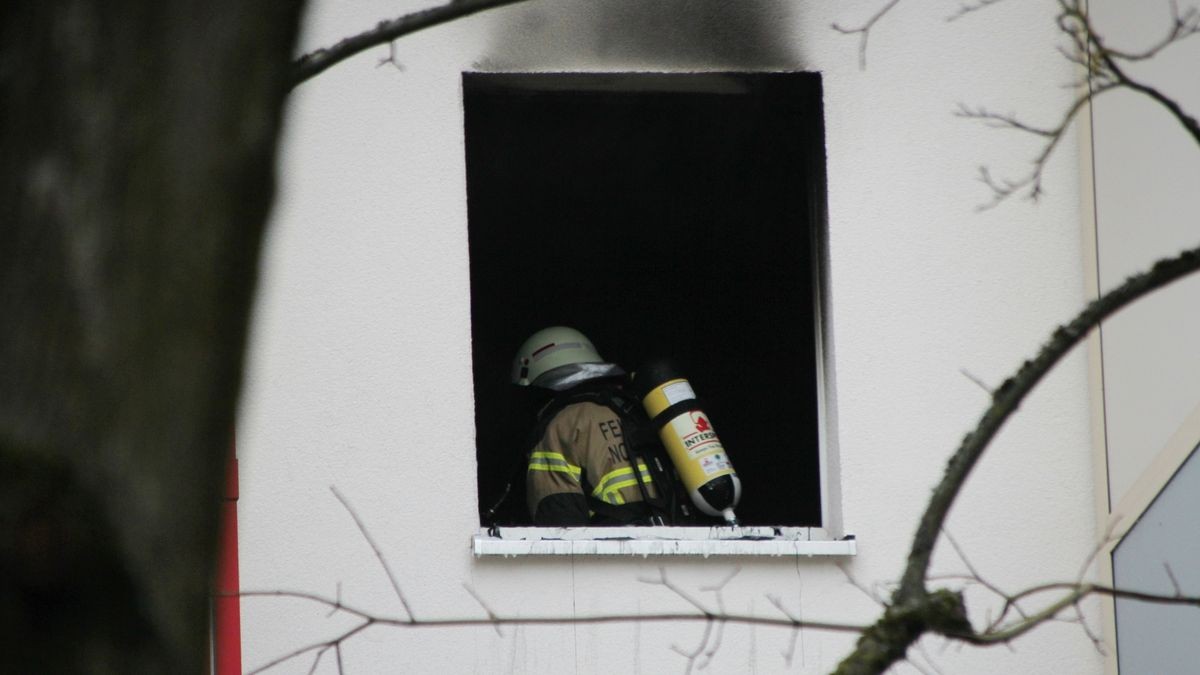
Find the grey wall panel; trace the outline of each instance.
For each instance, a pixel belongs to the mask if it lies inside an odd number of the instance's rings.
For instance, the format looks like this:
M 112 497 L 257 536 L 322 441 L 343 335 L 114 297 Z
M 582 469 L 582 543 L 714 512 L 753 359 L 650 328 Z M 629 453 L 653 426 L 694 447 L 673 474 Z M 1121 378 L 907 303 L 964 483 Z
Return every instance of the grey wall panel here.
M 1200 527 L 1196 518 L 1200 512 L 1200 456 L 1194 449 L 1192 454 L 1113 552 L 1114 582 L 1118 588 L 1171 595 L 1176 592 L 1173 576 L 1183 595 L 1200 596 Z M 1200 613 L 1195 606 L 1173 606 L 1122 599 L 1116 602 L 1118 657 L 1120 672 L 1124 675 L 1154 674 L 1159 675 L 1200 673 Z

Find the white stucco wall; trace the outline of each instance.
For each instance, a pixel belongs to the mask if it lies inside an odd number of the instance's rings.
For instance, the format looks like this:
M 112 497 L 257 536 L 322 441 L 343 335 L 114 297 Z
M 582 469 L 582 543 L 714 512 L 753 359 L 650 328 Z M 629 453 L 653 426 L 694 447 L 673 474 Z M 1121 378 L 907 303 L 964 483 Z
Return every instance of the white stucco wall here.
M 981 163 L 1001 175 L 1019 175 L 1039 148 L 1036 139 L 953 117 L 960 101 L 1052 124 L 1069 101 L 1072 72 L 1060 55 L 1049 3 L 1008 3 L 954 23 L 943 21 L 955 3 L 902 3 L 872 33 L 868 69 L 858 69 L 857 39 L 834 33 L 829 24 L 864 21 L 881 3 L 533 1 L 407 37 L 395 49 L 404 71 L 375 65 L 385 48 L 356 57 L 297 89 L 290 104 L 280 196 L 270 232 L 238 436 L 241 465 L 241 574 L 243 589 L 286 589 L 333 595 L 382 614 L 402 614 L 388 580 L 329 486 L 344 492 L 378 542 L 420 617 L 474 617 L 483 612 L 462 586 L 469 583 L 499 614 L 527 616 L 687 610 L 687 604 L 663 588 L 638 582 L 663 566 L 673 581 L 695 593 L 740 569 L 722 595 L 727 609 L 775 615 L 768 593 L 805 619 L 868 623 L 879 610 L 831 561 L 816 559 L 473 559 L 467 545 L 478 526 L 473 435 L 468 262 L 460 75 L 463 70 L 818 70 L 824 75 L 829 194 L 829 405 L 842 527 L 858 536 L 859 554 L 844 567 L 860 583 L 883 590 L 898 577 L 918 515 L 949 454 L 985 407 L 989 396 L 959 370 L 996 386 L 1084 301 L 1076 147 L 1068 138 L 1046 171 L 1047 195 L 1036 205 L 1017 200 L 978 215 L 973 208 L 990 197 L 974 176 Z M 1005 589 L 1074 577 L 1095 543 L 1085 363 L 1076 355 L 1042 383 L 972 476 L 947 526 L 980 572 Z M 371 629 L 349 642 L 342 654 L 348 672 L 684 672 L 687 663 L 669 647 L 693 648 L 703 631 L 699 625 L 630 624 L 506 629 Z M 915 660 L 932 659 L 947 673 L 1099 672 L 1102 661 L 1078 626 L 1049 624 L 1006 650 L 940 649 L 934 639 Z M 850 647 L 854 636 L 805 630 L 790 665 L 782 655 L 793 641 L 789 630 L 729 626 L 709 668 L 713 672 L 826 672 Z M 328 636 L 348 623 L 300 600 L 243 600 L 244 663 L 248 669 Z M 423 2 L 315 2 L 306 21 L 304 48 L 326 45 Z M 962 573 L 964 566 L 944 544 L 935 557 L 936 574 Z M 986 594 L 971 589 L 967 598 L 982 621 Z M 308 660 L 283 665 L 277 672 L 308 672 Z M 336 672 L 328 657 L 319 672 Z

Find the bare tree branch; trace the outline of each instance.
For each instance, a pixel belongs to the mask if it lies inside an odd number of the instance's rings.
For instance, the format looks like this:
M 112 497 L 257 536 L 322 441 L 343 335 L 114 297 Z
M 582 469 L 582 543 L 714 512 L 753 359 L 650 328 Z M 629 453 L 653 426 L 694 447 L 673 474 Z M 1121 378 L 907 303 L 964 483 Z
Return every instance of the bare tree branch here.
M 976 0 L 973 2 L 965 2 L 961 3 L 959 8 L 951 15 L 946 18 L 946 22 L 953 22 L 977 11 L 981 10 L 1004 1 L 1002 0 Z
M 713 623 L 711 619 L 706 622 L 704 632 L 697 647 L 691 651 L 685 650 L 677 645 L 671 645 L 670 649 L 675 652 L 686 658 L 688 663 L 685 673 L 689 675 L 694 667 L 698 658 L 703 654 L 705 646 L 710 639 Z
M 1073 606 L 1075 613 L 1075 617 L 1069 621 L 1078 625 L 1092 644 L 1095 651 L 1101 655 L 1106 655 L 1103 636 L 1099 634 L 1090 627 L 1086 620 L 1079 600 Z
M 347 511 L 352 518 L 365 539 L 372 549 L 384 570 L 398 598 L 410 620 L 415 621 L 415 616 L 402 592 L 395 576 L 380 549 L 357 514 L 344 497 L 334 486 L 330 486 L 330 490 Z
M 695 649 L 689 651 L 673 645 L 671 649 L 688 659 L 687 673 L 692 671 L 693 667 L 706 668 L 722 643 L 725 620 L 719 618 L 726 614 L 723 598 L 723 589 L 740 571 L 740 567 L 735 568 L 721 581 L 712 585 L 703 587 L 699 590 L 714 592 L 718 609 L 715 613 L 669 580 L 664 569 L 659 567 L 660 579 L 640 579 L 645 583 L 665 586 L 708 616 L 710 620 L 706 627 L 700 642 Z
M 844 562 L 839 561 L 836 565 L 846 578 L 848 583 L 858 590 L 864 595 L 878 605 L 883 606 L 886 604 L 884 599 L 865 586 L 854 577 Z
M 993 128 L 1005 128 L 1018 130 L 1045 137 L 1051 138 L 1061 133 L 1065 125 L 1065 121 L 1055 128 L 1042 128 L 1029 125 L 1017 119 L 1014 114 L 999 114 L 982 107 L 972 109 L 961 102 L 954 116 L 983 121 Z M 1076 102 L 1076 108 L 1083 104 Z
M 1180 585 L 1172 570 L 1172 569 L 1168 562 L 1164 561 L 1163 564 L 1164 570 L 1172 584 L 1176 597 L 1182 597 L 1183 593 Z
M 1111 49 L 1095 31 L 1080 0 L 1059 0 L 1062 10 L 1058 23 L 1063 31 L 1071 35 L 1080 51 L 1087 51 L 1092 74 L 1104 84 L 1126 87 L 1143 94 L 1161 104 L 1185 129 L 1196 143 L 1200 144 L 1200 124 L 1174 100 L 1152 87 L 1129 77 L 1118 64 L 1118 60 L 1134 61 L 1152 57 L 1167 47 L 1200 32 L 1200 14 L 1193 8 L 1181 16 L 1173 2 L 1173 28 L 1164 39 L 1144 52 L 1138 53 L 1127 53 Z
M 919 526 L 897 596 L 903 600 L 917 598 L 924 594 L 924 580 L 934 544 L 962 484 L 1002 425 L 1044 375 L 1100 322 L 1131 302 L 1200 268 L 1200 246 L 1184 252 L 1173 258 L 1161 260 L 1147 271 L 1129 278 L 1121 285 L 1091 303 L 1069 323 L 1057 329 L 1035 358 L 1025 362 L 1014 376 L 1003 383 L 993 395 L 993 402 L 948 462 L 943 479 L 936 489 Z
M 638 581 L 652 585 L 661 585 L 667 588 L 696 608 L 705 615 L 711 617 L 717 616 L 708 607 L 669 580 L 664 567 L 658 569 L 660 577 L 656 579 L 642 578 Z
M 326 652 L 328 648 L 323 648 L 318 650 L 308 671 L 308 675 L 313 675 L 320 663 L 321 659 Z
M 723 639 L 723 635 L 725 622 L 719 620 L 709 624 L 709 626 L 715 625 L 715 632 L 708 644 L 708 648 L 703 651 L 703 661 L 700 662 L 699 668 L 703 670 L 711 663 L 713 657 L 719 648 Z
M 289 88 L 295 87 L 332 66 L 369 48 L 390 42 L 405 35 L 479 12 L 524 1 L 520 0 L 452 0 L 444 5 L 404 15 L 394 19 L 382 21 L 373 28 L 344 39 L 329 47 L 316 50 L 303 55 L 293 62 Z
M 1123 85 L 1148 96 L 1166 108 L 1187 131 L 1197 143 L 1200 143 L 1200 126 L 1195 117 L 1190 115 L 1176 102 L 1154 88 L 1129 79 L 1118 72 Z
M 1007 600 L 1009 596 L 981 575 L 968 558 L 963 549 L 951 535 L 947 529 L 943 528 L 942 534 L 950 544 L 971 575 L 971 579 L 996 595 Z M 1027 616 L 1018 604 L 1006 602 L 1005 606 L 1000 616 L 996 619 L 996 623 L 989 622 L 989 629 L 1000 622 L 1007 613 L 1010 606 L 1018 612 L 1022 617 Z
M 715 584 L 708 586 L 701 587 L 700 590 L 716 593 L 719 608 L 723 611 L 724 607 L 723 601 L 720 594 L 724 589 L 741 571 L 741 566 L 733 568 L 722 580 Z
M 487 613 L 489 619 L 494 621 L 497 617 L 495 613 L 484 601 L 478 594 L 471 585 L 464 582 L 463 587 Z M 494 623 L 495 630 L 498 636 L 503 637 L 501 629 L 499 625 Z
M 326 615 L 326 619 L 339 611 L 341 605 L 342 591 L 342 585 L 340 581 L 336 584 L 336 591 L 337 605 L 331 608 Z
M 337 649 L 350 638 L 371 626 L 386 626 L 398 628 L 431 628 L 492 626 L 563 625 L 581 624 L 588 625 L 643 622 L 658 623 L 670 622 L 679 623 L 703 622 L 706 626 L 705 635 L 698 648 L 692 652 L 675 649 L 688 658 L 697 660 L 706 655 L 709 660 L 719 645 L 719 636 L 714 637 L 711 631 L 714 624 L 732 624 L 783 627 L 797 629 L 807 628 L 856 633 L 863 631 L 863 626 L 830 622 L 806 621 L 792 616 L 781 608 L 785 618 L 777 618 L 724 612 L 710 613 L 699 605 L 700 613 L 617 614 L 573 617 L 554 616 L 536 617 L 503 616 L 492 611 L 482 602 L 487 618 L 427 618 L 417 619 L 377 615 L 360 608 L 349 606 L 340 600 L 300 591 L 271 590 L 267 591 L 246 591 L 236 594 L 243 598 L 291 598 L 307 600 L 356 617 L 362 620 L 328 640 L 304 646 L 270 661 L 249 673 L 259 673 L 302 655 L 322 650 Z
M 916 648 L 923 658 L 926 663 L 935 675 L 944 675 L 943 671 L 939 668 L 922 643 L 917 643 Z M 917 664 L 910 659 L 910 661 L 914 666 Z
M 980 378 L 976 376 L 964 368 L 960 368 L 960 373 L 969 380 L 979 387 L 990 396 L 993 392 L 992 388 Z
M 1013 598 L 1026 597 L 1049 591 L 1060 590 L 1068 591 L 1065 595 L 1041 610 L 1018 622 L 1006 627 L 984 633 L 947 636 L 972 644 L 984 645 L 1008 642 L 1024 634 L 1090 595 L 1101 595 L 1157 604 L 1194 606 L 1200 608 L 1200 597 L 1186 597 L 1173 594 L 1167 595 L 1120 589 L 1104 585 L 1088 583 L 1049 583 L 1026 589 Z
M 991 209 L 1018 192 L 1028 189 L 1028 199 L 1036 201 L 1043 192 L 1042 179 L 1045 167 L 1050 157 L 1072 122 L 1091 100 L 1103 93 L 1115 88 L 1118 84 L 1105 84 L 1096 87 L 1091 91 L 1078 96 L 1063 116 L 1058 125 L 1052 128 L 1041 128 L 1024 123 L 1011 114 L 998 114 L 982 108 L 973 109 L 961 104 L 955 116 L 983 121 L 994 127 L 1018 130 L 1046 138 L 1047 142 L 1033 162 L 1033 169 L 1019 180 L 999 180 L 994 178 L 986 167 L 980 167 L 980 180 L 990 188 L 993 194 L 993 200 L 978 207 L 980 211 Z
M 248 671 L 247 675 L 255 675 L 310 652 L 319 651 L 310 671 L 315 671 L 316 666 L 324 652 L 331 648 L 337 648 L 342 643 L 374 624 L 373 620 L 367 620 L 350 629 L 327 641 L 302 647 L 279 657 L 255 669 Z
M 780 597 L 769 593 L 766 597 L 771 604 L 777 608 L 779 612 L 797 624 L 803 624 L 802 617 L 799 609 L 795 615 L 786 609 Z M 797 627 L 793 632 L 789 647 L 781 653 L 785 660 L 785 664 L 790 667 L 794 658 L 801 628 Z M 798 603 L 802 609 L 802 603 L 798 602 Z
M 845 27 L 835 22 L 831 27 L 838 32 L 849 35 L 859 34 L 859 61 L 860 69 L 865 69 L 867 48 L 870 32 L 878 21 L 897 5 L 900 0 L 889 0 L 873 15 L 864 23 L 856 27 Z
M 1170 4 L 1172 12 L 1170 29 L 1164 38 L 1154 45 L 1140 52 L 1126 52 L 1106 47 L 1104 51 L 1112 58 L 1128 61 L 1138 61 L 1145 60 L 1155 57 L 1162 51 L 1173 44 L 1200 32 L 1200 12 L 1194 7 L 1189 7 L 1184 13 L 1180 13 L 1176 0 L 1171 0 Z
M 1027 124 L 1012 114 L 998 114 L 983 108 L 971 108 L 960 104 L 956 116 L 983 121 L 993 127 L 1013 129 L 1046 138 L 1046 144 L 1035 158 L 1030 172 L 1016 179 L 998 179 L 985 167 L 980 167 L 979 178 L 992 192 L 993 199 L 977 208 L 984 211 L 992 208 L 1016 194 L 1024 192 L 1029 199 L 1036 201 L 1043 193 L 1042 177 L 1047 162 L 1071 123 L 1091 100 L 1108 91 L 1118 88 L 1127 88 L 1144 94 L 1163 105 L 1200 143 L 1200 124 L 1174 101 L 1157 90 L 1130 77 L 1119 67 L 1117 61 L 1137 61 L 1151 58 L 1167 47 L 1200 32 L 1200 13 L 1194 7 L 1181 14 L 1176 4 L 1172 1 L 1172 23 L 1169 31 L 1159 42 L 1140 52 L 1124 52 L 1108 47 L 1093 29 L 1081 0 L 1059 0 L 1060 13 L 1056 20 L 1058 26 L 1072 41 L 1072 49 L 1058 49 L 1066 59 L 1080 66 L 1086 72 L 1089 89 L 1075 99 L 1056 127 L 1039 127 Z M 995 4 L 1001 0 L 977 0 L 974 4 L 964 5 L 950 20 Z
M 907 663 L 915 669 L 922 675 L 934 675 L 931 671 L 923 666 L 915 660 L 911 658 L 906 658 Z
M 900 584 L 883 614 L 860 638 L 853 653 L 838 666 L 837 674 L 879 673 L 905 656 L 908 648 L 925 633 L 932 631 L 974 644 L 984 644 L 1011 640 L 1054 616 L 1088 594 L 1103 591 L 1091 584 L 1071 584 L 1074 591 L 1047 608 L 1010 627 L 983 634 L 976 634 L 967 620 L 960 594 L 944 589 L 931 591 L 925 586 L 932 552 L 950 509 L 970 472 L 1003 424 L 1046 373 L 1100 322 L 1131 302 L 1200 268 L 1200 246 L 1159 262 L 1150 269 L 1129 279 L 1090 304 L 1069 323 L 1057 329 L 1035 357 L 1025 362 L 1014 376 L 1005 381 L 993 394 L 993 401 L 972 432 L 968 433 L 948 463 L 942 480 L 935 489 L 918 527 Z M 1011 597 L 1013 603 L 1026 596 L 1027 592 Z M 1137 593 L 1123 597 L 1147 597 Z
M 393 41 L 387 43 L 389 52 L 387 57 L 381 58 L 376 65 L 377 68 L 389 65 L 402 72 L 405 70 L 404 66 L 397 60 L 396 53 L 396 43 Z

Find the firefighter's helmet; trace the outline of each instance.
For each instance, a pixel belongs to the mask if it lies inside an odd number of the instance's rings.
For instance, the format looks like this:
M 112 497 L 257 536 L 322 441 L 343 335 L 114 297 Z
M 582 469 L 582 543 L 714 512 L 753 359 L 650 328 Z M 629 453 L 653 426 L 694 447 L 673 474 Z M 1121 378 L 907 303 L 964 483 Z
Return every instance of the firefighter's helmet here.
M 589 339 L 579 331 L 565 326 L 554 326 L 537 331 L 521 345 L 514 360 L 511 379 L 513 383 L 522 386 L 532 385 L 557 391 L 567 389 L 586 380 L 623 374 L 622 370 L 614 364 L 605 362 Z

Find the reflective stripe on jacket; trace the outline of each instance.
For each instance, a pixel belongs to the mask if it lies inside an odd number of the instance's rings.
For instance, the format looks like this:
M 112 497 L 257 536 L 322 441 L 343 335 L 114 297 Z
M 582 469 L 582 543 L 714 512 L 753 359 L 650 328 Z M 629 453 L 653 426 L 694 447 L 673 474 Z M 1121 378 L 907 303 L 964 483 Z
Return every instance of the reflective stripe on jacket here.
M 538 504 L 544 499 L 553 495 L 577 495 L 584 500 L 589 496 L 611 505 L 622 505 L 644 501 L 628 457 L 624 434 L 618 414 L 607 406 L 585 401 L 566 405 L 553 416 L 530 456 L 527 473 L 527 502 L 531 515 L 537 520 Z M 650 473 L 644 463 L 639 463 L 639 472 L 650 494 L 654 496 Z

